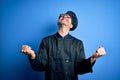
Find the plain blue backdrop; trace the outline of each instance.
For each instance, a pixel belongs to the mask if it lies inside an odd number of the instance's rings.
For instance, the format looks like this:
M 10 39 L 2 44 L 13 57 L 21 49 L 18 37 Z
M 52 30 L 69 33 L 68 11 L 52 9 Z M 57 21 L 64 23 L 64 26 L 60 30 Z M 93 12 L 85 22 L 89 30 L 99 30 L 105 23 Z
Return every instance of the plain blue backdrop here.
M 70 34 L 83 41 L 85 49 L 86 57 L 87 58 L 91 56 L 97 48 L 101 45 L 105 47 L 107 54 L 96 61 L 96 63 L 93 68 L 93 73 L 88 73 L 83 75 L 79 75 L 79 80 L 120 80 L 119 74 L 120 68 L 120 64 L 119 60 L 120 56 L 120 41 L 119 37 L 120 21 L 120 1 L 118 0 L 65 0 L 1 0 L 0 3 L 0 80 L 44 80 L 44 72 L 37 72 L 32 70 L 29 63 L 28 58 L 27 56 L 20 53 L 21 46 L 24 44 L 31 46 L 34 51 L 37 52 L 38 50 L 39 45 L 43 37 L 48 36 L 57 32 L 58 27 L 57 24 L 58 17 L 60 13 L 64 13 L 69 10 L 70 10 L 74 11 L 77 15 L 79 21 L 79 25 L 75 31 L 71 31 Z

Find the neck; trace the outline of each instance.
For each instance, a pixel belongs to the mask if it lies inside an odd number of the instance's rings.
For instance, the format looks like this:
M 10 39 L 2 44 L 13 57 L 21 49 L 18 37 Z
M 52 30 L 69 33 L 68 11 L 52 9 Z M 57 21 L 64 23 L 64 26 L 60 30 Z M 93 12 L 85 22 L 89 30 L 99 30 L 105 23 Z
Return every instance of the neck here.
M 58 33 L 62 36 L 66 36 L 69 32 L 69 29 L 66 28 L 66 26 L 61 26 L 63 27 L 59 27 Z

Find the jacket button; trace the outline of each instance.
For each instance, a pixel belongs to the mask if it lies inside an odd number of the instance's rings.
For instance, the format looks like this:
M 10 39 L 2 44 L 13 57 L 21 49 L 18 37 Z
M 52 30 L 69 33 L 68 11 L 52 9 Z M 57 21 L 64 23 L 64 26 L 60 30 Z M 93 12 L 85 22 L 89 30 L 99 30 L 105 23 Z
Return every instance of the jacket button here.
M 67 59 L 64 61 L 68 63 L 70 61 Z
M 67 74 L 68 74 L 68 72 L 64 72 Z

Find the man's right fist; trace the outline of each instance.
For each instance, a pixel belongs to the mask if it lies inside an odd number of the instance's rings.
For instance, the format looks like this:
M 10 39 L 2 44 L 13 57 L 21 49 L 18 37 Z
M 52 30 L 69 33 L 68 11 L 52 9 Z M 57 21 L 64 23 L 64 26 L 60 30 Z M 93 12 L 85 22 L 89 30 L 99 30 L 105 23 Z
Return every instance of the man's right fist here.
M 21 49 L 21 52 L 29 56 L 30 57 L 32 58 L 30 59 L 34 59 L 36 56 L 34 52 L 31 48 L 31 47 L 27 45 L 23 45 Z

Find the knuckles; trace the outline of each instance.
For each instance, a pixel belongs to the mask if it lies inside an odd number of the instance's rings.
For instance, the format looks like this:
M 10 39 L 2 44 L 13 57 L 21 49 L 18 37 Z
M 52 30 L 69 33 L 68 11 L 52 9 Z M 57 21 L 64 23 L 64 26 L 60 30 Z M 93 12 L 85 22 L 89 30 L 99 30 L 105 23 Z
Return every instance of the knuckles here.
M 28 53 L 31 49 L 32 48 L 27 45 L 23 45 L 21 49 L 21 52 L 24 53 Z

